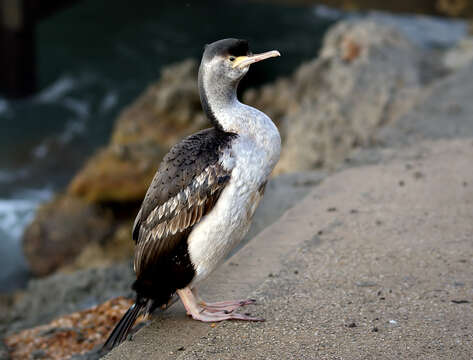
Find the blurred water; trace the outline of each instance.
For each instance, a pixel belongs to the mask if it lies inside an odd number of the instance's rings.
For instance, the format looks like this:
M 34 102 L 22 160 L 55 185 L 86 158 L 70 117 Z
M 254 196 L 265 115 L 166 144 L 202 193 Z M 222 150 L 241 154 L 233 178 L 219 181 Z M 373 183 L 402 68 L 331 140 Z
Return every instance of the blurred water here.
M 0 98 L 0 275 L 0 292 L 25 284 L 28 274 L 19 241 L 24 228 L 31 220 L 38 204 L 50 198 L 54 192 L 63 188 L 83 162 L 97 147 L 107 142 L 114 120 L 121 108 L 128 104 L 151 82 L 157 79 L 162 66 L 189 57 L 199 58 L 204 44 L 226 37 L 248 38 L 254 52 L 279 49 L 283 57 L 251 70 L 249 81 L 243 86 L 251 86 L 272 80 L 278 75 L 290 73 L 299 63 L 316 55 L 323 33 L 334 20 L 303 8 L 232 1 L 202 1 L 198 2 L 139 0 L 132 3 L 124 0 L 106 1 L 86 0 L 44 21 L 38 27 L 38 60 L 40 92 L 30 99 L 13 101 Z
M 12 197 L 0 199 L 0 240 L 1 267 L 0 278 L 0 283 L 3 287 L 2 291 L 16 287 L 16 284 L 24 284 L 27 280 L 29 276 L 28 270 L 24 260 L 19 242 L 25 226 L 33 219 L 34 212 L 39 204 L 51 198 L 52 194 L 51 190 L 46 189 L 42 190 L 26 190 L 12 194 Z

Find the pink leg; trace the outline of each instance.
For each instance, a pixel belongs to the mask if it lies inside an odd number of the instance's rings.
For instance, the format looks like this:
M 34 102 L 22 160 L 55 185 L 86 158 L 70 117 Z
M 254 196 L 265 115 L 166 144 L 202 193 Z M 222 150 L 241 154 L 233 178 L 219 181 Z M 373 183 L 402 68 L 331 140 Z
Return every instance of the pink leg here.
M 229 302 L 215 303 L 218 305 L 208 308 L 209 304 L 203 305 L 199 303 L 191 290 L 187 287 L 177 291 L 177 293 L 181 299 L 188 313 L 193 319 L 205 322 L 217 322 L 225 320 L 235 320 L 258 321 L 265 321 L 261 318 L 251 317 L 243 314 L 233 313 L 233 311 L 240 306 L 241 301 L 235 302 Z M 232 307 L 231 311 L 227 310 Z
M 225 312 L 230 313 L 239 308 L 246 305 L 254 304 L 257 302 L 253 299 L 249 299 L 245 300 L 227 301 L 211 303 L 204 302 L 200 302 L 204 309 L 209 311 L 212 312 L 221 312 L 221 311 Z
M 206 310 L 210 312 L 224 312 L 228 313 L 232 312 L 238 308 L 244 306 L 257 303 L 255 299 L 244 299 L 240 300 L 226 301 L 210 303 L 202 300 L 198 295 L 196 289 L 191 290 L 199 305 L 200 304 Z

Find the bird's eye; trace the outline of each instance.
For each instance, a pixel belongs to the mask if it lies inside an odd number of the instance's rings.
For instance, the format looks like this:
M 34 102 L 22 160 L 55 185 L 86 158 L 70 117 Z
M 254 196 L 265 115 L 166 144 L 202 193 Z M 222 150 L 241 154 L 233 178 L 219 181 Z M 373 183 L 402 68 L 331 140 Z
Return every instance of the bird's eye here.
M 230 56 L 229 59 L 229 60 L 233 62 L 236 58 L 234 56 Z

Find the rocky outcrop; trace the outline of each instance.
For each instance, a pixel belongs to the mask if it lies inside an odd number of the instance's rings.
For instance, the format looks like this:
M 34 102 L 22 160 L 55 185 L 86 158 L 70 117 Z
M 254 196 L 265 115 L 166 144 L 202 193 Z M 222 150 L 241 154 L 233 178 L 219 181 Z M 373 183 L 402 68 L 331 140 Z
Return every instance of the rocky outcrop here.
M 408 110 L 415 100 L 421 86 L 420 71 L 420 52 L 396 30 L 370 21 L 340 22 L 330 30 L 325 38 L 323 48 L 318 58 L 301 66 L 292 77 L 267 86 L 258 91 L 249 92 L 246 96 L 247 101 L 258 103 L 265 111 L 272 107 L 271 99 L 275 99 L 276 106 L 275 113 L 283 119 L 283 131 L 285 138 L 281 159 L 276 168 L 276 173 L 307 170 L 322 166 L 333 168 L 341 162 L 354 147 L 370 144 L 376 131 L 382 126 L 393 121 Z
M 160 161 L 171 145 L 181 138 L 206 126 L 206 122 L 200 106 L 199 96 L 196 82 L 198 65 L 194 60 L 187 60 L 163 69 L 160 80 L 155 84 L 151 85 L 134 103 L 123 111 L 117 120 L 108 146 L 100 150 L 87 162 L 85 166 L 74 178 L 68 188 L 68 193 L 94 203 L 107 202 L 128 202 L 141 201 L 154 174 Z
M 74 312 L 86 309 L 104 302 L 114 297 L 121 296 L 132 297 L 130 287 L 134 278 L 131 264 L 124 263 L 103 268 L 96 268 L 77 271 L 71 274 L 65 274 L 59 273 L 40 279 L 31 280 L 25 290 L 17 294 L 17 298 L 9 308 L 5 316 L 0 317 L 0 335 L 6 334 L 12 334 L 24 329 L 47 323 L 58 317 Z
M 30 329 L 24 330 L 19 333 L 8 336 L 5 340 L 5 342 L 9 350 L 9 354 L 12 359 L 36 359 L 40 358 L 47 359 L 67 359 L 74 355 L 84 354 L 97 348 L 96 357 L 98 360 L 100 346 L 103 344 L 115 324 L 124 314 L 133 301 L 129 299 L 118 297 L 97 306 L 79 312 L 73 313 L 57 319 L 48 324 L 43 325 Z
M 472 95 L 473 91 L 473 62 L 465 66 L 448 76 L 437 81 L 422 92 L 422 98 L 411 111 L 396 122 L 380 130 L 376 137 L 379 143 L 390 146 L 412 144 L 427 139 L 473 137 L 473 123 L 472 119 L 473 109 Z
M 73 261 L 86 245 L 92 243 L 101 243 L 113 233 L 113 216 L 110 211 L 88 204 L 79 198 L 70 196 L 58 196 L 56 199 L 40 208 L 33 223 L 28 227 L 24 235 L 23 248 L 32 272 L 38 276 L 45 276 L 60 267 Z

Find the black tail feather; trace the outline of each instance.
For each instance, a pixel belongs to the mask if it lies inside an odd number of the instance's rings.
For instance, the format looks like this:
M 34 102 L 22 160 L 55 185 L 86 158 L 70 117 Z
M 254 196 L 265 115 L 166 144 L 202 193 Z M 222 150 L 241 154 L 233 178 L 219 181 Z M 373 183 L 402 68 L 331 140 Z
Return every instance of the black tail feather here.
M 146 300 L 137 300 L 127 311 L 120 320 L 115 327 L 102 347 L 102 353 L 108 352 L 125 340 L 127 336 L 134 324 L 142 309 L 146 306 L 147 302 Z

